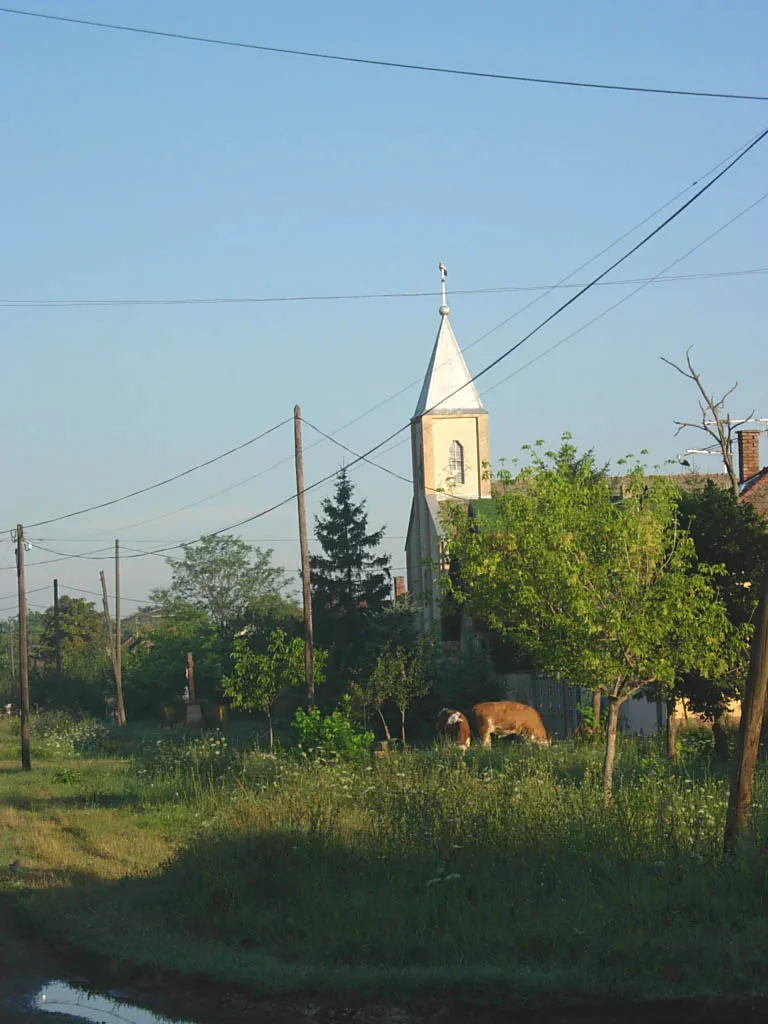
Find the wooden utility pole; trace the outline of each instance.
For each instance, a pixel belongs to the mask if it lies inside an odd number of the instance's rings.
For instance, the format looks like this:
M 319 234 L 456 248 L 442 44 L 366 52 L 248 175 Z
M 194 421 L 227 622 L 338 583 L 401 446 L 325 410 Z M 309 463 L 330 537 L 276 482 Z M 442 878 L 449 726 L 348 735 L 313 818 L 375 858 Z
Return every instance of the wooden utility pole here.
M 756 627 L 751 646 L 749 671 L 747 677 L 738 737 L 736 761 L 731 782 L 724 837 L 725 853 L 732 852 L 740 835 L 746 830 L 748 824 L 755 767 L 768 687 L 768 567 L 765 568 L 762 585 Z
M 305 638 L 305 675 L 307 690 L 307 704 L 310 709 L 315 705 L 313 668 L 313 638 L 311 596 L 309 554 L 308 548 L 305 504 L 301 415 L 300 405 L 295 405 L 294 412 L 295 462 L 301 561 L 302 590 Z
M 16 678 L 15 665 L 15 652 L 14 629 L 13 621 L 10 618 L 8 623 L 9 629 L 10 664 L 11 678 L 14 683 Z
M 25 545 L 22 525 L 18 523 L 16 534 L 16 548 L 18 591 L 20 647 L 19 652 L 21 720 L 21 761 L 23 770 L 31 770 L 30 737 L 30 720 L 28 665 L 28 613 L 26 597 L 24 562 Z
M 54 578 L 53 585 L 54 611 L 54 632 L 55 654 L 57 681 L 59 692 L 59 697 L 63 697 L 63 686 L 60 627 L 59 602 L 58 580 Z
M 187 652 L 187 665 L 186 674 L 189 697 L 189 701 L 195 701 L 196 697 L 194 675 L 194 660 L 192 652 Z
M 115 645 L 115 639 L 113 631 L 109 608 L 108 595 L 105 574 L 103 570 L 99 572 L 102 588 L 104 616 L 107 630 L 110 655 L 117 692 L 116 707 L 117 720 L 119 725 L 125 725 L 125 717 L 122 698 L 122 690 L 118 674 Z
M 119 542 L 116 538 L 115 543 L 115 599 L 116 603 L 115 638 L 115 665 L 117 696 L 117 706 L 118 724 L 125 725 L 125 714 L 123 701 L 122 680 L 122 642 L 121 619 L 120 562 L 119 551 Z

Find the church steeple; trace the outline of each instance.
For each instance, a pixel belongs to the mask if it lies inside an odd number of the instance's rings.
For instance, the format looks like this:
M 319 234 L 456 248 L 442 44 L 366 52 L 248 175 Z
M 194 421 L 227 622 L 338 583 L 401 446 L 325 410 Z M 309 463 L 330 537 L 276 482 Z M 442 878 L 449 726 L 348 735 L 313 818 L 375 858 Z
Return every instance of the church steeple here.
M 488 418 L 451 326 L 445 290 L 446 267 L 441 263 L 442 304 L 439 309 L 441 320 L 417 406 L 411 421 L 411 433 L 414 495 L 406 545 L 409 585 L 413 597 L 421 602 L 423 623 L 439 620 L 440 589 L 439 578 L 443 526 L 440 503 L 453 499 L 471 501 L 490 497 L 491 491 L 487 470 L 489 461 Z
M 429 413 L 483 412 L 484 408 L 461 351 L 449 320 L 450 307 L 444 303 L 440 308 L 441 321 L 427 371 L 414 415 L 416 417 Z

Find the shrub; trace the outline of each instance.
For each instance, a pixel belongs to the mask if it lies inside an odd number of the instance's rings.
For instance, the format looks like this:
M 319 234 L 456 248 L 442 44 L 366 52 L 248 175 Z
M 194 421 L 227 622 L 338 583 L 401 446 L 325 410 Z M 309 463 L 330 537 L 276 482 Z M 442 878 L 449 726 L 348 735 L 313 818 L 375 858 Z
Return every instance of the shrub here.
M 324 716 L 316 707 L 307 712 L 301 708 L 297 709 L 291 727 L 297 739 L 297 746 L 300 752 L 310 758 L 322 758 L 342 760 L 354 760 L 369 754 L 374 742 L 374 736 L 372 732 L 361 729 L 352 719 L 350 699 L 345 697 L 337 710 Z
M 77 718 L 66 712 L 58 711 L 50 711 L 31 715 L 30 720 L 30 737 L 36 753 L 50 757 L 95 757 L 106 753 L 110 745 L 110 734 L 105 724 L 99 720 L 87 717 Z M 15 719 L 15 728 L 20 731 L 20 719 Z

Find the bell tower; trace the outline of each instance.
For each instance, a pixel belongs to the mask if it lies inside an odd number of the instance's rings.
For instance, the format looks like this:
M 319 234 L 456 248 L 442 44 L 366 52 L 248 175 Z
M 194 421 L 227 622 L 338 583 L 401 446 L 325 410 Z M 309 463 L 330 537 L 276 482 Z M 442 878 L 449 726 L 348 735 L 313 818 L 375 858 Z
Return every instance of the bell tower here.
M 442 303 L 439 309 L 440 324 L 415 412 L 411 420 L 411 437 L 414 492 L 406 545 L 409 590 L 425 627 L 439 622 L 439 587 L 441 523 L 440 503 L 458 498 L 468 501 L 491 497 L 491 487 L 487 472 L 489 457 L 488 418 L 451 326 L 445 288 L 447 270 L 441 262 Z

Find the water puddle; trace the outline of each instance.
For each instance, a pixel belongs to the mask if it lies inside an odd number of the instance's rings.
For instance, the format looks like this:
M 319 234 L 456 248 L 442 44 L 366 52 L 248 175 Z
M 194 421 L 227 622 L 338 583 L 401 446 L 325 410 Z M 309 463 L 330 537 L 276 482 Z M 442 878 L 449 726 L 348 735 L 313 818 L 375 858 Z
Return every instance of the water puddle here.
M 45 1012 L 65 1014 L 100 1024 L 169 1024 L 185 1024 L 179 1020 L 157 1015 L 147 1010 L 108 997 L 92 995 L 86 991 L 59 981 L 54 981 L 45 985 L 36 995 L 33 1004 L 35 1009 Z

